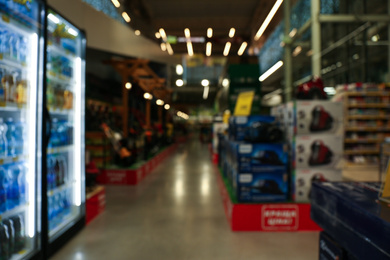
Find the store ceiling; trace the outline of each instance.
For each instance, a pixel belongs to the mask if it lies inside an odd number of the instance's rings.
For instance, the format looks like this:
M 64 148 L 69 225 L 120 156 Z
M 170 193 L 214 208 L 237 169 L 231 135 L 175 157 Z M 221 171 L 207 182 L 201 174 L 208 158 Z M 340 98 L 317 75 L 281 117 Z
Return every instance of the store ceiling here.
M 243 41 L 252 42 L 253 37 L 270 11 L 276 1 L 264 0 L 169 0 L 165 1 L 157 0 L 124 0 L 124 9 L 129 13 L 132 19 L 130 24 L 134 30 L 140 30 L 143 35 L 157 41 L 155 34 L 160 28 L 164 28 L 167 35 L 179 37 L 184 37 L 184 29 L 189 28 L 191 33 L 191 37 L 206 37 L 207 30 L 210 26 L 213 30 L 213 36 L 211 40 L 213 47 L 212 55 L 222 55 L 225 44 L 228 41 L 232 42 L 230 55 L 237 55 L 238 49 Z M 264 41 L 281 19 L 283 7 L 279 9 L 264 35 L 255 45 L 260 47 Z M 171 44 L 175 54 L 183 54 L 187 53 L 186 43 Z M 193 43 L 194 53 L 205 53 L 206 47 L 206 43 Z M 231 39 L 228 36 L 230 28 L 236 28 L 235 36 Z

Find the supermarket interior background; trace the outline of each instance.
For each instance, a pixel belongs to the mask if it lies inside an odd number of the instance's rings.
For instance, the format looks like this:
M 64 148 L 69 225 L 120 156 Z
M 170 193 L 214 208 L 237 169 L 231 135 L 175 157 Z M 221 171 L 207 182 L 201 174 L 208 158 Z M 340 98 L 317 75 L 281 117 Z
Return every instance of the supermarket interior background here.
M 0 0 L 0 260 L 39 259 L 301 259 L 390 259 L 390 167 L 390 0 L 200 0 L 196 1 L 170 0 Z

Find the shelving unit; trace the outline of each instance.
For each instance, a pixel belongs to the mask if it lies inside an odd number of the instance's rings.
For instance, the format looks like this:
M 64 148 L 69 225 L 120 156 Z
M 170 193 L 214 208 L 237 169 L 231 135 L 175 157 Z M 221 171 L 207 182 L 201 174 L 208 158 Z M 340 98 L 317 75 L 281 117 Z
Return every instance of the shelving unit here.
M 90 160 L 95 162 L 95 163 L 98 168 L 102 168 L 106 167 L 109 162 L 111 161 L 112 157 L 111 149 L 111 145 L 109 141 L 106 137 L 103 132 L 86 132 L 86 150 L 89 152 L 90 156 Z

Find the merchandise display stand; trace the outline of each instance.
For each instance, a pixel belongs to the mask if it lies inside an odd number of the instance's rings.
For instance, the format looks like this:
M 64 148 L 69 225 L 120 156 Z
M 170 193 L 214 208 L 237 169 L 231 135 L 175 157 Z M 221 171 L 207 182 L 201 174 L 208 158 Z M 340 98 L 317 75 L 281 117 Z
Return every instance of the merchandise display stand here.
M 121 185 L 136 185 L 139 183 L 148 175 L 166 158 L 177 148 L 177 144 L 173 144 L 162 151 L 149 160 L 145 162 L 135 164 L 132 168 L 119 168 L 119 167 L 103 169 L 101 174 L 97 177 L 97 182 L 102 184 Z
M 96 186 L 96 188 L 91 192 L 87 194 L 86 199 L 86 224 L 88 224 L 105 210 L 106 200 L 105 187 L 103 186 Z
M 220 191 L 223 202 L 225 213 L 232 231 L 257 231 L 280 232 L 309 231 L 321 231 L 321 229 L 310 217 L 310 204 L 306 203 L 274 203 L 256 204 L 252 203 L 248 204 L 240 203 L 234 203 L 229 193 L 225 183 L 217 167 L 215 165 L 214 167 L 217 177 L 218 186 Z

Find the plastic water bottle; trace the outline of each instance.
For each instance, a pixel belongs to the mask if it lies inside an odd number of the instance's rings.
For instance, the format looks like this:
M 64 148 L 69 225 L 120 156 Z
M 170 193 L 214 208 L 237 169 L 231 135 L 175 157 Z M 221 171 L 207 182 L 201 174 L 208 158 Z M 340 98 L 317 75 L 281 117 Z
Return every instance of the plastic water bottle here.
M 8 118 L 6 123 L 7 127 L 6 137 L 7 141 L 7 155 L 10 156 L 14 156 L 15 154 L 16 142 L 15 138 L 14 133 L 16 129 L 13 119 L 14 118 Z
M 6 169 L 2 166 L 0 166 L 0 214 L 6 211 L 7 209 L 7 193 L 8 185 L 7 173 Z
M 49 143 L 49 147 L 55 147 L 59 146 L 60 140 L 59 141 L 58 128 L 58 119 L 54 118 L 53 117 L 52 122 L 51 135 Z
M 16 155 L 20 155 L 23 154 L 24 150 L 25 141 L 26 139 L 26 135 L 25 122 L 22 120 L 15 123 L 15 130 L 13 134 L 14 135 L 15 143 L 15 153 Z
M 8 173 L 10 181 L 10 184 L 8 188 L 7 195 L 7 202 L 8 206 L 7 209 L 11 209 L 20 205 L 20 185 L 19 181 L 20 181 L 19 175 L 21 174 L 21 167 L 16 164 L 9 166 Z
M 27 201 L 27 186 L 28 188 L 27 179 L 28 167 L 26 163 L 22 163 L 18 166 L 20 167 L 19 181 L 19 190 L 20 204 L 26 203 Z
M 9 247 L 9 236 L 8 227 L 5 225 L 1 223 L 0 224 L 0 259 L 9 259 L 11 255 L 11 253 Z
M 8 148 L 6 135 L 7 131 L 7 127 L 5 123 L 3 122 L 3 118 L 0 118 L 0 157 L 4 157 L 7 156 L 8 150 L 7 150 Z
M 7 219 L 3 221 L 3 223 L 6 227 L 7 225 L 9 236 L 9 250 L 10 254 L 14 253 L 15 251 L 15 232 L 14 223 L 12 219 Z
M 15 241 L 14 252 L 17 253 L 24 249 L 26 244 L 26 235 L 24 219 L 22 216 L 23 215 L 17 215 L 10 218 L 13 222 L 15 231 Z
M 49 155 L 47 159 L 47 181 L 48 189 L 51 190 L 55 188 L 56 186 L 56 180 L 55 163 L 55 158 L 53 155 Z

